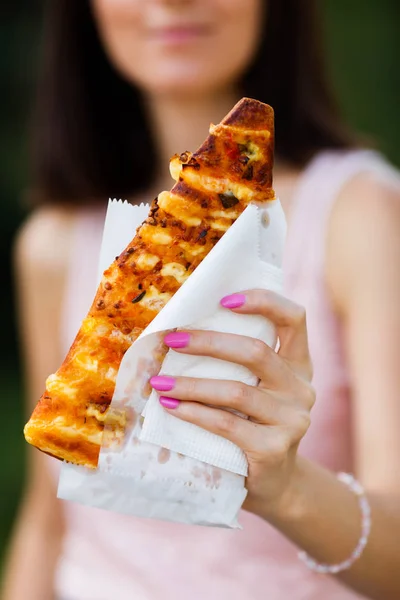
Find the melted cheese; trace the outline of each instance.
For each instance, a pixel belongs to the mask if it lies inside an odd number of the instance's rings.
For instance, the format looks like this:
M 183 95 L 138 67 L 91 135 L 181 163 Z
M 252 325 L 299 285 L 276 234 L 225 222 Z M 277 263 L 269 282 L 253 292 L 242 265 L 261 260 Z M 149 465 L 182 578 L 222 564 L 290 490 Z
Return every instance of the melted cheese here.
M 118 371 L 115 369 L 111 367 L 109 367 L 105 374 L 105 378 L 113 382 L 116 382 Z
M 110 332 L 109 337 L 111 339 L 115 339 L 125 344 L 131 345 L 137 338 L 138 336 L 135 330 L 132 333 L 128 334 L 124 334 L 118 329 L 114 329 Z
M 92 317 L 88 317 L 84 319 L 81 328 L 82 334 L 91 334 L 95 333 L 99 337 L 106 336 L 110 328 L 108 324 L 102 323 L 99 324 L 98 319 Z
M 175 263 L 168 263 L 163 267 L 161 271 L 161 275 L 165 276 L 169 276 L 173 277 L 181 284 L 189 277 L 185 268 L 182 264 L 174 262 Z
M 263 157 L 263 153 L 259 146 L 257 145 L 253 142 L 248 142 L 246 143 L 247 149 L 245 153 L 253 162 L 253 160 L 258 161 L 262 159 Z
M 212 218 L 217 219 L 221 218 L 234 220 L 235 219 L 239 216 L 239 212 L 235 210 L 221 210 L 219 211 L 213 211 L 209 214 Z
M 179 157 L 173 157 L 170 162 L 170 163 L 169 167 L 171 176 L 173 180 L 178 181 L 182 170 L 182 164 L 179 159 Z
M 195 257 L 203 253 L 206 251 L 204 246 L 198 245 L 192 245 L 187 242 L 181 241 L 178 245 L 184 250 L 187 255 Z
M 257 136 L 261 136 L 268 140 L 272 136 L 269 130 L 262 129 L 252 130 L 242 128 L 231 125 L 225 125 L 220 123 L 217 125 L 211 124 L 209 129 L 210 135 L 217 135 L 223 130 L 227 131 L 229 134 L 233 133 L 244 140 L 244 142 L 246 138 Z
M 104 422 L 106 418 L 107 414 L 107 411 L 101 412 L 96 406 L 89 404 L 86 410 L 86 416 L 89 417 L 94 417 L 100 422 Z
M 109 326 L 104 324 L 101 324 L 97 326 L 95 331 L 97 336 L 100 337 L 106 336 L 108 333 L 110 328 Z
M 95 318 L 91 317 L 86 317 L 82 323 L 81 330 L 83 334 L 86 334 L 92 332 L 95 327 L 96 327 L 97 321 Z
M 172 294 L 166 292 L 162 293 L 154 286 L 150 286 L 141 302 L 141 304 L 152 310 L 160 311 L 165 305 L 168 301 L 171 298 Z
M 138 267 L 143 270 L 149 270 L 153 269 L 160 259 L 158 256 L 148 253 L 143 253 L 138 256 L 135 262 L 137 267 Z
M 60 431 L 61 437 L 65 440 L 71 440 L 76 439 L 77 435 L 80 435 L 79 429 L 74 423 L 68 424 L 64 424 L 63 425 L 64 421 L 59 422 L 59 418 L 52 420 L 58 435 Z M 102 437 L 103 431 L 100 429 L 90 430 L 86 429 L 84 434 L 85 440 L 91 442 L 100 446 L 102 442 Z M 54 451 L 55 450 L 51 450 L 50 453 Z
M 107 414 L 107 424 L 110 424 L 112 426 L 119 426 L 120 433 L 122 433 L 123 429 L 126 425 L 127 421 L 127 416 L 125 410 L 116 409 L 111 406 Z
M 168 245 L 173 242 L 171 235 L 166 232 L 165 229 L 155 226 L 144 224 L 140 229 L 140 235 L 143 240 L 152 243 L 162 245 Z
M 193 202 L 190 206 L 190 214 L 188 214 L 188 203 L 186 199 L 176 194 L 172 194 L 164 191 L 158 197 L 158 204 L 160 208 L 190 227 L 196 227 L 200 225 L 202 220 L 198 215 L 193 214 L 198 208 Z
M 74 358 L 75 363 L 81 368 L 87 371 L 94 372 L 98 372 L 98 360 L 94 359 L 90 357 L 84 352 L 80 352 L 75 355 Z
M 222 219 L 219 219 L 219 220 L 211 222 L 210 225 L 211 228 L 220 231 L 227 231 L 231 224 L 230 222 Z
M 230 192 L 237 198 L 247 203 L 251 202 L 255 196 L 254 192 L 247 184 L 231 182 L 229 179 L 220 178 L 222 179 L 207 176 L 191 169 L 187 169 L 182 174 L 183 179 L 188 185 L 214 193 L 222 194 Z
M 52 374 L 47 378 L 46 383 L 46 389 L 50 394 L 59 395 L 63 395 L 68 396 L 69 399 L 73 399 L 77 393 L 77 389 L 71 386 L 63 379 L 59 378 L 56 374 Z

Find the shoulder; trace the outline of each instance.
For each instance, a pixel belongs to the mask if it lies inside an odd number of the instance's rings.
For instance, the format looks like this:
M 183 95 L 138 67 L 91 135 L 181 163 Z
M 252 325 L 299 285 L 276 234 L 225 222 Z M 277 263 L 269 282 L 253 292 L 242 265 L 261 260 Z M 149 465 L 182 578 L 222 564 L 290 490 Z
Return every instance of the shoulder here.
M 400 269 L 400 237 L 398 233 L 400 226 L 400 177 L 397 185 L 379 178 L 372 172 L 358 175 L 345 185 L 335 201 L 328 224 L 326 244 L 326 275 L 328 286 L 336 306 L 340 310 L 344 310 L 349 297 L 359 287 L 372 282 L 380 270 L 394 264 Z
M 328 229 L 328 237 L 337 245 L 349 244 L 357 247 L 361 243 L 366 241 L 365 236 L 372 233 L 377 234 L 382 233 L 382 228 L 386 231 L 394 231 L 400 214 L 400 176 L 397 185 L 382 180 L 372 173 L 366 173 L 356 176 L 343 187 L 333 206 Z
M 33 212 L 21 227 L 16 237 L 14 245 L 14 267 L 16 288 L 20 317 L 24 318 L 44 320 L 40 315 L 50 317 L 57 312 L 61 305 L 70 261 L 73 226 L 76 210 L 62 207 L 43 207 Z
M 76 210 L 66 207 L 44 207 L 38 209 L 31 214 L 19 229 L 14 243 L 14 260 L 18 276 L 33 272 L 40 273 L 62 272 L 68 261 L 74 220 L 76 215 Z
M 26 358 L 30 379 L 36 382 L 36 370 L 42 373 L 49 372 L 56 366 L 50 355 L 59 358 L 59 339 L 58 335 L 60 320 L 68 267 L 70 259 L 73 226 L 76 210 L 58 207 L 44 207 L 36 210 L 29 216 L 18 232 L 14 246 L 14 261 L 17 308 L 20 330 L 24 349 L 27 354 Z M 40 367 L 42 363 L 46 364 L 41 371 Z

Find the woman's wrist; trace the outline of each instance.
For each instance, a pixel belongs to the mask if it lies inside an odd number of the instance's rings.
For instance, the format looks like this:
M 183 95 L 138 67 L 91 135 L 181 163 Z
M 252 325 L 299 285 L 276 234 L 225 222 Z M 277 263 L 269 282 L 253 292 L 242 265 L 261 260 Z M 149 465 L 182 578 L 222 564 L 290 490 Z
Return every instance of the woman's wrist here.
M 307 496 L 308 492 L 307 481 L 307 460 L 300 456 L 296 456 L 296 459 L 292 475 L 285 490 L 270 516 L 271 523 L 278 523 L 282 521 L 288 522 L 299 522 L 303 517 L 307 508 Z
M 305 502 L 304 485 L 306 485 L 304 470 L 304 465 L 305 459 L 297 455 L 293 470 L 289 478 L 286 486 L 278 497 L 272 501 L 261 497 L 254 500 L 249 508 L 253 513 L 267 521 L 279 529 L 279 524 L 283 522 L 300 520 Z
M 356 547 L 361 535 L 361 515 L 357 496 L 338 480 L 335 474 L 317 464 L 302 457 L 298 457 L 288 486 L 276 502 L 260 507 L 257 514 L 266 520 L 300 548 L 306 552 L 318 562 L 329 564 L 337 564 L 348 558 Z M 332 540 L 329 545 L 326 540 Z

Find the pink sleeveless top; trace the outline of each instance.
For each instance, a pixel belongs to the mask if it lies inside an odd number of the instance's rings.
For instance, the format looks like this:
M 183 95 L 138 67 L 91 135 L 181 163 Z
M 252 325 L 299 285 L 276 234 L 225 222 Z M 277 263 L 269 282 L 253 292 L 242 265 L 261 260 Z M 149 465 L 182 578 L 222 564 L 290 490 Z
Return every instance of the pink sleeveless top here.
M 360 597 L 327 577 L 313 574 L 298 560 L 296 548 L 268 524 L 257 517 L 243 511 L 240 520 L 244 530 L 234 531 L 179 525 L 164 522 L 140 519 L 64 502 L 67 526 L 63 549 L 56 574 L 56 594 L 63 600 L 209 600 L 279 600 L 289 598 L 293 600 L 350 600 Z M 324 152 L 317 155 L 303 173 L 295 197 L 288 235 L 285 259 L 285 294 L 307 308 L 310 347 L 315 371 L 314 383 L 317 393 L 317 401 L 312 416 L 312 424 L 300 447 L 301 453 L 335 471 L 352 471 L 351 414 L 348 373 L 344 362 L 340 327 L 329 305 L 324 284 L 324 241 L 329 213 L 341 187 L 360 171 L 372 171 L 388 179 L 392 171 L 378 155 L 364 150 L 347 153 Z M 69 278 L 66 293 L 63 348 L 67 350 L 88 308 L 94 292 L 98 254 L 101 241 L 104 210 L 82 209 L 76 223 Z

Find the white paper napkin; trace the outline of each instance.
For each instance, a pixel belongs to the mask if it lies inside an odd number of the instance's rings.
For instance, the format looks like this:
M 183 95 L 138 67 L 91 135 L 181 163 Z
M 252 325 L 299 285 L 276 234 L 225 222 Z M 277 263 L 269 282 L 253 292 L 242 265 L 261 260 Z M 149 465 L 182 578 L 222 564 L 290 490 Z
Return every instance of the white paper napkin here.
M 271 346 L 275 346 L 276 338 L 273 325 L 261 316 L 239 315 L 222 308 L 218 302 L 225 294 L 253 288 L 269 289 L 278 292 L 282 292 L 282 272 L 278 267 L 263 260 L 262 253 L 271 258 L 274 253 L 276 263 L 282 256 L 284 237 L 284 221 L 279 202 L 275 202 L 269 208 L 261 210 L 251 205 L 224 236 L 210 255 L 202 263 L 169 305 L 169 315 L 164 310 L 153 323 L 153 330 L 161 331 L 176 328 L 211 330 L 244 335 L 262 340 Z M 150 442 L 221 468 L 243 475 L 247 475 L 247 462 L 244 453 L 230 441 L 201 429 L 197 426 L 180 420 L 164 410 L 158 400 L 159 394 L 153 391 L 143 413 L 145 417 L 140 439 Z M 241 381 L 249 385 L 257 385 L 257 379 L 252 373 L 242 366 L 211 358 L 186 355 L 170 350 L 163 363 L 161 373 L 172 376 L 203 377 L 214 379 Z M 139 342 L 136 351 L 140 353 Z M 265 242 L 261 247 L 262 236 Z M 278 237 L 279 229 L 283 235 Z

